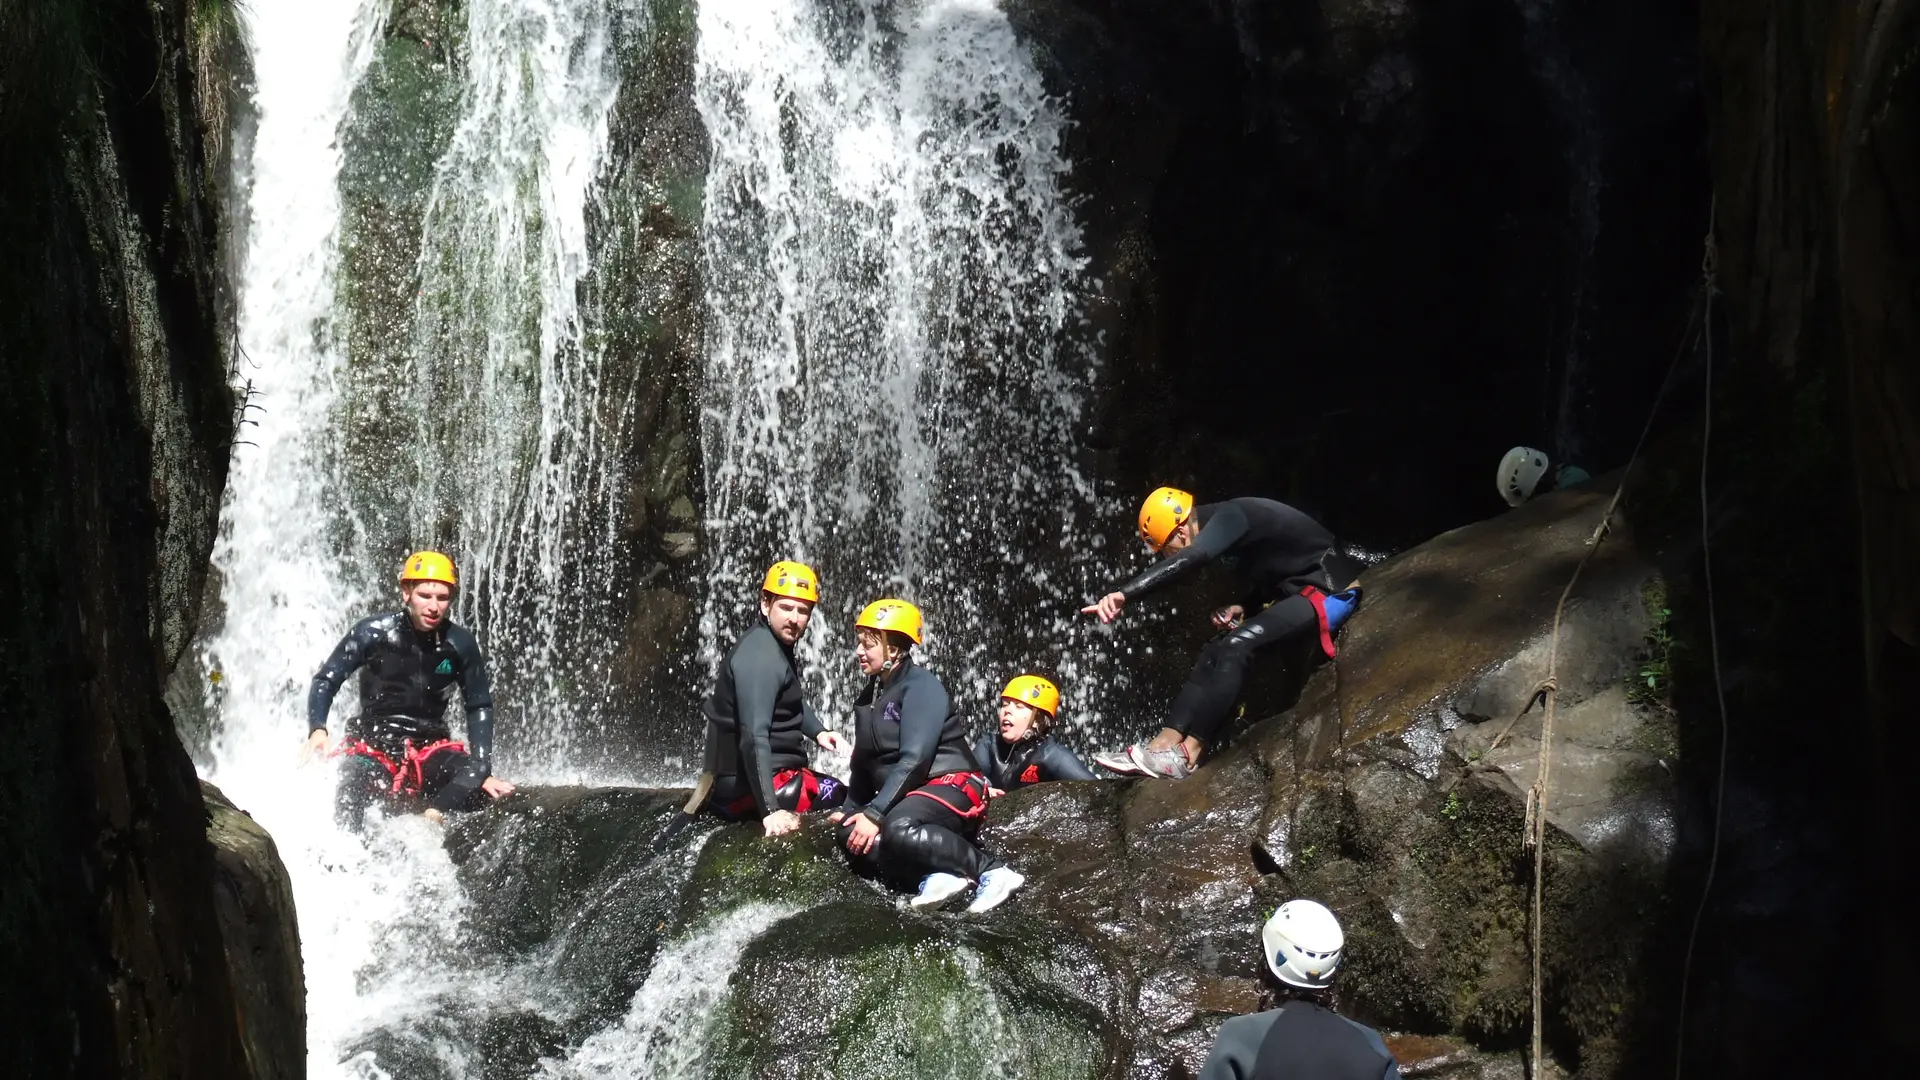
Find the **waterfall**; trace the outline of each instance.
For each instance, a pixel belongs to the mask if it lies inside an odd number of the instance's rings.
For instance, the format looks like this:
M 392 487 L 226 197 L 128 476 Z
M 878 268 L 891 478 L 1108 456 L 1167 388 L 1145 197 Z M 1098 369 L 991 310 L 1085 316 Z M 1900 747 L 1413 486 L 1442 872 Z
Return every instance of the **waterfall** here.
M 823 716 L 848 703 L 849 622 L 864 603 L 892 593 L 920 603 L 929 618 L 929 651 L 961 707 L 985 713 L 1007 677 L 1035 666 L 1061 677 L 1070 725 L 1091 725 L 1117 680 L 1072 603 L 1095 588 L 1100 501 L 1078 462 L 1077 440 L 1094 354 L 1080 332 L 1084 291 L 1079 231 L 1064 189 L 1063 114 L 993 0 L 835 5 L 812 0 L 709 2 L 700 7 L 696 102 L 712 142 L 703 231 L 711 323 L 702 416 L 708 582 L 702 626 L 711 661 L 751 620 L 761 572 L 779 557 L 812 562 L 822 577 L 823 604 L 801 651 L 826 689 Z

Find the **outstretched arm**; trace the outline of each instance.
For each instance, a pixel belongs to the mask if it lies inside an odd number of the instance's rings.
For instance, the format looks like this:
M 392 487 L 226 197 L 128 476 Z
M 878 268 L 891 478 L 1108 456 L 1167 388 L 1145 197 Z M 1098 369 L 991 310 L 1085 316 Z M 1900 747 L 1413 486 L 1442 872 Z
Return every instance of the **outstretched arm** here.
M 742 642 L 732 661 L 739 745 L 743 761 L 743 773 L 762 818 L 778 809 L 773 780 L 770 738 L 773 710 L 789 666 L 770 634 L 755 633 Z
M 307 718 L 309 734 L 326 729 L 333 700 L 348 677 L 367 662 L 368 648 L 375 636 L 364 621 L 342 638 L 312 680 L 308 699 Z
M 1243 510 L 1233 503 L 1223 503 L 1213 510 L 1207 522 L 1193 542 L 1180 552 L 1161 560 L 1115 589 L 1129 601 L 1136 600 L 1162 587 L 1223 554 L 1245 537 L 1251 526 Z

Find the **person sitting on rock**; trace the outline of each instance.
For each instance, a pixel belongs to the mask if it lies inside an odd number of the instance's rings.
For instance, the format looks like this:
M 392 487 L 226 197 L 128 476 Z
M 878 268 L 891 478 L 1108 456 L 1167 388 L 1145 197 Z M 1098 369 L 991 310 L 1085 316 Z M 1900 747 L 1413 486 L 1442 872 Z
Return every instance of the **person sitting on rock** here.
M 514 792 L 513 784 L 491 775 L 492 701 L 485 660 L 471 631 L 452 623 L 449 611 L 458 582 L 453 562 L 443 553 L 422 550 L 408 557 L 399 576 L 404 609 L 363 619 L 341 640 L 311 682 L 308 706 L 309 736 L 301 757 L 329 754 L 328 718 L 334 698 L 349 675 L 360 671 L 360 714 L 346 723 L 346 736 L 332 753 L 344 757 L 336 799 L 336 818 L 342 825 L 359 830 L 369 807 L 380 801 L 393 810 L 422 806 L 426 817 L 439 820 L 445 812 L 473 809 Z M 444 715 L 457 686 L 466 711 L 467 743 L 453 741 Z
M 1173 705 L 1169 722 L 1149 743 L 1094 757 L 1106 769 L 1176 779 L 1187 777 L 1225 720 L 1236 711 L 1247 665 L 1254 652 L 1316 632 L 1326 656 L 1334 656 L 1333 634 L 1360 601 L 1358 584 L 1334 594 L 1327 563 L 1336 556 L 1334 536 L 1316 520 L 1289 505 L 1263 498 L 1238 498 L 1197 507 L 1191 493 L 1164 486 L 1148 496 L 1139 514 L 1139 535 L 1151 550 L 1164 558 L 1083 610 L 1110 624 L 1127 604 L 1163 587 L 1217 558 L 1249 586 L 1245 600 L 1212 613 L 1212 623 L 1224 630 L 1204 648 Z
M 1312 900 L 1296 899 L 1281 906 L 1262 928 L 1263 951 L 1267 967 L 1281 985 L 1282 1000 L 1277 1008 L 1226 1020 L 1200 1073 L 1200 1080 L 1281 1080 L 1292 1077 L 1312 1077 L 1318 1080 L 1401 1080 L 1397 1063 L 1376 1031 L 1337 1014 L 1330 1005 L 1331 986 L 1339 965 L 1344 942 L 1340 923 L 1328 908 Z
M 1049 781 L 1093 779 L 1097 778 L 1076 755 L 1049 735 L 1059 708 L 1059 690 L 1053 682 L 1037 675 L 1018 675 L 1007 684 L 1000 698 L 997 731 L 982 732 L 973 751 L 990 783 L 990 794 L 995 797 L 1031 784 Z
M 806 702 L 793 650 L 806 629 L 819 598 L 814 570 L 798 562 L 780 561 L 767 570 L 758 602 L 763 620 L 741 637 L 720 665 L 715 687 L 701 707 L 707 719 L 705 772 L 712 777 L 708 809 L 729 820 L 758 819 L 766 836 L 779 836 L 800 828 L 800 813 L 837 807 L 845 800 L 845 788 L 840 780 L 811 770 L 805 744 L 808 740 L 837 753 L 846 747 L 840 735 L 824 727 Z
M 922 640 L 922 616 L 916 607 L 899 599 L 881 599 L 867 606 L 856 619 L 856 661 L 869 681 L 856 703 L 849 812 L 835 812 L 828 819 L 842 825 L 844 844 L 856 869 L 900 884 L 919 879 L 919 892 L 910 903 L 916 907 L 940 905 L 978 884 L 969 912 L 985 912 L 1004 902 L 1026 879 L 978 847 L 976 835 L 988 809 L 989 785 L 967 745 L 962 724 L 939 677 L 914 663 L 911 649 Z

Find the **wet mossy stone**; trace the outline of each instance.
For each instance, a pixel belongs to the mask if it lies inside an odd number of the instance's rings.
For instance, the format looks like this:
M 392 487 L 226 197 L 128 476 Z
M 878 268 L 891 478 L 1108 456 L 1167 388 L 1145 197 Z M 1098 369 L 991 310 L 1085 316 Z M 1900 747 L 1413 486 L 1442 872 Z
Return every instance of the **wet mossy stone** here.
M 755 901 L 775 901 L 811 907 L 837 897 L 871 893 L 873 887 L 850 875 L 846 861 L 837 850 L 837 829 L 822 819 L 812 819 L 798 832 L 776 838 L 764 837 L 758 823 L 745 823 L 717 828 L 701 847 L 688 884 L 689 915 L 736 907 Z
M 862 1080 L 902 1077 L 973 1077 L 998 1074 L 1054 1080 L 1100 1076 L 1110 1063 L 1105 1024 L 1099 1009 L 1048 980 L 1034 980 L 1029 956 L 1051 953 L 1053 947 L 1039 928 L 1012 923 L 991 932 L 956 914 L 925 914 L 869 901 L 847 901 L 807 911 L 781 921 L 748 947 L 732 979 L 716 1043 L 719 1075 L 800 1075 Z

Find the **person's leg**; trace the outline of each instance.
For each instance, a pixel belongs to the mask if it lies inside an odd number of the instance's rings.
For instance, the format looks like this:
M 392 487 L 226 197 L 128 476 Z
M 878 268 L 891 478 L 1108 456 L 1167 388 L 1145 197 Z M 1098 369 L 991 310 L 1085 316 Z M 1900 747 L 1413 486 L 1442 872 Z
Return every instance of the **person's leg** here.
M 736 774 L 721 774 L 715 776 L 705 809 L 726 821 L 739 821 L 751 818 L 758 819 L 758 809 L 745 778 Z
M 778 808 L 797 813 L 805 813 L 839 808 L 844 802 L 846 795 L 845 785 L 835 777 L 814 773 L 811 769 L 802 768 L 775 775 L 777 786 L 775 796 Z
M 468 811 L 480 808 L 487 800 L 478 789 L 485 778 L 477 762 L 465 752 L 448 749 L 434 752 L 421 761 L 422 796 L 426 807 L 445 813 Z
M 1205 647 L 1173 705 L 1168 727 L 1162 733 L 1184 739 L 1194 761 L 1238 704 L 1248 662 L 1256 651 L 1290 640 L 1305 632 L 1317 632 L 1318 614 L 1310 599 L 1296 594 L 1279 601 L 1245 621 L 1239 628 L 1217 637 Z
M 929 872 L 946 873 L 976 881 L 984 872 L 1000 864 L 973 843 L 981 814 L 965 791 L 948 785 L 928 785 L 902 798 L 883 823 L 880 849 L 887 862 L 897 864 L 903 875 L 916 877 Z
M 374 760 L 358 755 L 347 755 L 340 760 L 335 802 L 335 817 L 337 825 L 357 832 L 363 829 L 367 809 L 383 797 L 391 786 L 391 776 L 384 767 Z

